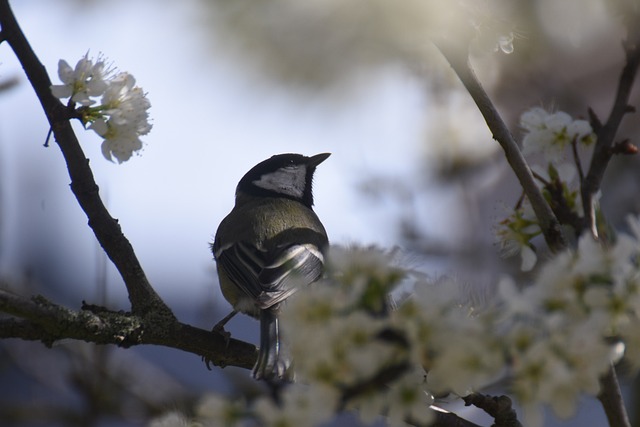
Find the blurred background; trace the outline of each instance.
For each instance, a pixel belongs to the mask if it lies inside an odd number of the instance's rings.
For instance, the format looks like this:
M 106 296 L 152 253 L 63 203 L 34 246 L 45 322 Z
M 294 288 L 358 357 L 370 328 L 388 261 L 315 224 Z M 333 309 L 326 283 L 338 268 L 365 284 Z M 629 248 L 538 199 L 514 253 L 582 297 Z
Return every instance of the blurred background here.
M 200 0 L 182 1 L 19 0 L 11 3 L 20 25 L 55 84 L 59 58 L 73 65 L 85 54 L 107 57 L 119 70 L 132 73 L 150 98 L 153 128 L 140 155 L 121 165 L 107 162 L 100 153 L 100 138 L 73 123 L 92 168 L 103 199 L 131 242 L 153 286 L 183 322 L 208 329 L 230 310 L 218 290 L 214 263 L 208 247 L 219 223 L 233 206 L 235 186 L 247 169 L 277 152 L 334 153 L 317 171 L 314 188 L 316 207 L 333 243 L 400 247 L 410 264 L 433 275 L 454 274 L 469 279 L 471 294 L 487 299 L 499 274 L 518 274 L 519 260 L 501 260 L 494 236 L 495 225 L 517 201 L 521 192 L 499 149 L 467 93 L 429 40 L 433 34 L 450 24 L 454 7 L 434 10 L 433 2 L 338 0 L 296 2 L 288 0 L 215 2 Z M 58 303 L 77 310 L 83 301 L 128 310 L 126 291 L 117 272 L 105 258 L 68 186 L 69 180 L 63 159 L 55 143 L 45 148 L 48 126 L 38 101 L 8 45 L 0 45 L 0 276 L 3 287 L 26 296 L 38 293 Z M 140 347 L 125 350 L 73 342 L 56 343 L 51 351 L 39 343 L 8 340 L 0 343 L 0 424 L 12 426 L 43 425 L 116 426 L 144 425 L 155 416 L 171 409 L 191 410 L 200 396 L 213 392 L 237 395 L 252 387 L 248 371 L 229 369 L 208 371 L 197 356 L 166 348 Z M 517 138 L 519 114 L 534 106 L 563 110 L 578 118 L 586 118 L 588 106 L 606 121 L 624 59 L 621 46 L 625 0 L 485 1 L 467 3 L 479 35 L 473 44 L 475 70 Z M 602 200 L 603 210 L 613 224 L 621 225 L 627 212 L 640 212 L 638 157 L 615 157 L 606 176 Z M 561 425 L 605 425 L 605 418 L 595 399 L 584 398 L 576 418 Z M 257 323 L 238 315 L 227 327 L 235 338 L 257 342 Z M 619 136 L 637 143 L 638 119 L 633 114 L 624 121 Z M 502 35 L 512 39 L 513 49 L 496 44 Z M 456 411 L 465 418 L 475 411 L 457 407 Z M 548 425 L 559 423 L 549 414 Z

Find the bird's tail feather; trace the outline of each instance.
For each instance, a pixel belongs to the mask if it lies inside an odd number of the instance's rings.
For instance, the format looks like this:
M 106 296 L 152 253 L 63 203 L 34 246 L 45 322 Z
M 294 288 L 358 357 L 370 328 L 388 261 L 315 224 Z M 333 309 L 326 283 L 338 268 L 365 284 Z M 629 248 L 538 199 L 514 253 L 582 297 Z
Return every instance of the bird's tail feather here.
M 291 359 L 287 346 L 283 343 L 277 315 L 272 309 L 263 309 L 260 313 L 260 345 L 258 359 L 253 369 L 253 375 L 255 379 L 261 379 L 269 381 L 292 381 Z

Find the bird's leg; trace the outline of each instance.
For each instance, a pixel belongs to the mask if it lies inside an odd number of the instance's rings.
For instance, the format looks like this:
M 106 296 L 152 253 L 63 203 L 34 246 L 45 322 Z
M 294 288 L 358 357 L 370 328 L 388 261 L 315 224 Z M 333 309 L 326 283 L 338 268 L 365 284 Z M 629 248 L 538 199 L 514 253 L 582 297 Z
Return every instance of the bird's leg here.
M 212 328 L 212 332 L 217 333 L 223 336 L 225 340 L 226 346 L 227 348 L 230 341 L 231 335 L 229 332 L 224 329 L 224 327 L 228 321 L 232 319 L 238 312 L 237 310 L 234 310 L 222 319 Z M 202 360 L 205 362 L 207 369 L 211 370 L 210 364 L 211 360 L 202 355 Z
M 228 321 L 232 319 L 238 312 L 237 310 L 234 310 L 231 312 L 217 323 L 212 329 L 212 332 L 215 332 L 224 336 L 227 346 L 232 335 L 224 329 L 224 327 Z

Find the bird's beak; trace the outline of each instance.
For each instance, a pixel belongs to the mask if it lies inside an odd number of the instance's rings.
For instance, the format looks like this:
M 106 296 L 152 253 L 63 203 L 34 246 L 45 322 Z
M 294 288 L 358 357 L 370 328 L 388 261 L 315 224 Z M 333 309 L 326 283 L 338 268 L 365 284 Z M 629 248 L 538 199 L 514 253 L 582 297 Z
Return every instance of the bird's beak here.
M 328 158 L 331 154 L 332 153 L 322 153 L 309 157 L 307 163 L 310 166 L 316 167 L 318 165 Z

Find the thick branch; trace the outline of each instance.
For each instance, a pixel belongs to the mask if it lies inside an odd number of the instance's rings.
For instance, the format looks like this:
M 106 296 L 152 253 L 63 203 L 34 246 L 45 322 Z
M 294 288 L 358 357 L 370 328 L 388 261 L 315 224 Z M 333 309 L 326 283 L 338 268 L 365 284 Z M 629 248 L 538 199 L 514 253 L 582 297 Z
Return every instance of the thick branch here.
M 99 344 L 112 344 L 122 347 L 145 344 L 152 344 L 175 348 L 202 356 L 218 366 L 234 366 L 251 369 L 257 357 L 257 351 L 254 345 L 233 339 L 228 340 L 220 334 L 193 327 L 176 321 L 174 317 L 153 312 L 146 316 L 95 308 L 74 311 L 53 303 L 40 296 L 28 299 L 0 289 L 0 311 L 16 317 L 0 319 L 0 338 L 18 338 L 26 340 L 41 341 L 49 347 L 56 341 L 64 339 L 74 339 Z
M 612 365 L 609 370 L 600 380 L 601 389 L 598 397 L 604 409 L 610 426 L 623 427 L 631 427 L 631 425 L 627 414 L 614 367 Z
M 481 427 L 476 424 L 459 417 L 456 414 L 449 412 L 434 411 L 436 420 L 430 427 Z
M 144 314 L 152 310 L 162 310 L 170 313 L 169 309 L 158 296 L 149 283 L 131 245 L 122 232 L 117 220 L 110 216 L 99 195 L 98 188 L 89 165 L 89 162 L 81 148 L 69 122 L 69 113 L 66 107 L 52 95 L 50 88 L 51 82 L 45 69 L 33 51 L 17 22 L 7 0 L 0 0 L 0 23 L 3 35 L 17 56 L 44 110 L 57 142 L 65 159 L 71 181 L 71 188 L 81 207 L 88 217 L 89 225 L 93 230 L 99 242 L 122 276 L 127 288 L 133 312 L 137 314 Z
M 472 405 L 484 410 L 488 414 L 493 417 L 495 421 L 492 427 L 522 427 L 522 424 L 518 421 L 516 412 L 512 407 L 512 400 L 507 396 L 495 396 L 485 395 L 478 393 L 473 393 L 463 398 L 466 406 L 470 406 Z
M 484 118 L 495 139 L 505 152 L 505 156 L 521 185 L 538 219 L 544 236 L 547 243 L 552 250 L 561 250 L 567 245 L 558 221 L 536 184 L 530 169 L 512 135 L 477 78 L 470 64 L 467 49 L 452 44 L 441 40 L 436 44 L 460 79 L 473 99 Z
M 597 129 L 597 140 L 592 157 L 589 170 L 582 186 L 582 195 L 585 217 L 587 223 L 594 237 L 598 236 L 596 225 L 594 197 L 600 189 L 604 174 L 613 153 L 614 138 L 625 114 L 631 111 L 629 107 L 629 98 L 640 63 L 640 31 L 635 27 L 635 37 L 623 43 L 626 59 L 626 63 L 622 71 L 619 81 L 613 106 L 606 123 Z

